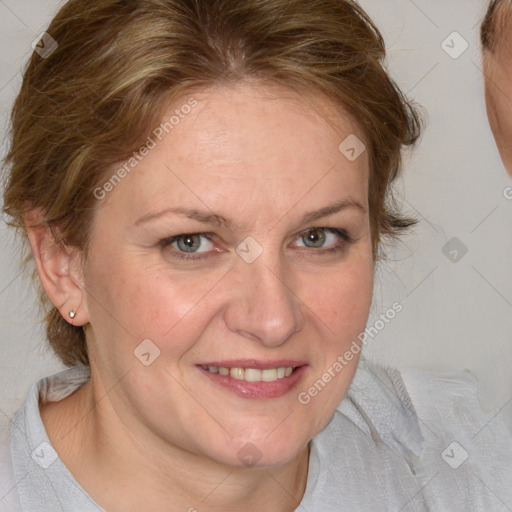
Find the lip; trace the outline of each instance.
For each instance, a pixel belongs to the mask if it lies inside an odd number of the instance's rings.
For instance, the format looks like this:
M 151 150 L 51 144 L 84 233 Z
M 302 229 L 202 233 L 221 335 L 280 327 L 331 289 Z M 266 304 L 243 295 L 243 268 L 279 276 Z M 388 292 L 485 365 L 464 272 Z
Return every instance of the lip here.
M 246 399 L 273 399 L 283 397 L 292 391 L 303 379 L 308 367 L 306 364 L 299 365 L 290 361 L 284 361 L 268 363 L 266 362 L 249 362 L 245 361 L 225 361 L 221 363 L 202 363 L 211 366 L 239 367 L 263 369 L 273 368 L 281 366 L 291 366 L 296 368 L 290 376 L 271 382 L 248 382 L 244 380 L 239 380 L 227 375 L 214 374 L 202 368 L 201 365 L 197 366 L 199 371 L 212 382 L 220 387 Z

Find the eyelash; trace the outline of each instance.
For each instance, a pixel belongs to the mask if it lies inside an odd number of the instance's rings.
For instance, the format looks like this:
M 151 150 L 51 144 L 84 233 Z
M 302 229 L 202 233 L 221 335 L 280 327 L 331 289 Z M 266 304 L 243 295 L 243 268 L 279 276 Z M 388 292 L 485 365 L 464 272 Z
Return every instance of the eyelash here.
M 311 248 L 317 253 L 324 255 L 338 253 L 345 249 L 347 244 L 352 244 L 355 240 L 343 229 L 319 227 L 312 227 L 298 235 L 301 236 L 311 231 L 318 230 L 323 230 L 338 235 L 342 241 L 333 247 L 326 249 L 317 249 Z M 160 245 L 164 249 L 176 241 L 188 236 L 201 236 L 211 241 L 212 241 L 212 236 L 208 233 L 186 233 L 161 240 Z M 171 252 L 172 256 L 184 260 L 201 260 L 211 256 L 211 252 L 203 253 L 193 253 L 187 254 L 180 251 L 176 250 Z

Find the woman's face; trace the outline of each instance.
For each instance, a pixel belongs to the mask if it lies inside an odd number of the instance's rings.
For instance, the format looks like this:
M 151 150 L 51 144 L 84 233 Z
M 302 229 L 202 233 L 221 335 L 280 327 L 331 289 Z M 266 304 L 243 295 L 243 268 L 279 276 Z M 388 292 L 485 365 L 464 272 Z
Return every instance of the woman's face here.
M 83 277 L 86 292 L 82 306 L 89 312 L 88 343 L 94 382 L 107 393 L 115 412 L 139 442 L 177 448 L 230 465 L 276 466 L 291 460 L 326 425 L 349 386 L 357 366 L 358 352 L 353 342 L 364 329 L 370 307 L 373 281 L 373 265 L 368 209 L 369 156 L 352 142 L 364 137 L 348 116 L 334 115 L 334 106 L 314 95 L 302 96 L 277 86 L 241 84 L 214 88 L 173 103 L 164 120 L 175 114 L 179 117 L 161 140 L 153 135 L 155 143 L 130 171 L 98 203 L 90 239 L 90 251 Z M 338 362 L 350 348 L 355 357 Z

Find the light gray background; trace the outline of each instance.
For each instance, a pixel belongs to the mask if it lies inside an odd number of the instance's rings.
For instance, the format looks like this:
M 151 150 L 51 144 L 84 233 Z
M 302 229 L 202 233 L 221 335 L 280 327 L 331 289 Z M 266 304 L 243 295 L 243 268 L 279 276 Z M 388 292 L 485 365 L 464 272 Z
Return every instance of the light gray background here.
M 398 188 L 398 194 L 408 212 L 421 219 L 419 226 L 392 251 L 390 260 L 379 268 L 370 325 L 395 302 L 400 302 L 404 309 L 365 346 L 365 356 L 395 366 L 411 366 L 436 371 L 470 369 L 480 380 L 482 403 L 486 409 L 497 411 L 504 417 L 512 417 L 512 241 L 512 201 L 505 198 L 503 192 L 512 182 L 503 169 L 487 123 L 483 95 L 478 28 L 486 8 L 485 0 L 361 0 L 362 4 L 382 30 L 388 45 L 388 66 L 393 76 L 408 95 L 423 107 L 427 118 L 427 128 L 418 149 L 407 159 L 405 176 Z M 45 347 L 34 290 L 20 274 L 18 250 L 12 234 L 0 221 L 0 418 L 10 417 L 21 404 L 33 382 L 62 368 Z M 61 2 L 53 0 L 0 0 L 0 126 L 4 143 L 9 110 L 21 82 L 21 71 L 31 51 L 30 44 L 45 28 Z M 442 49 L 442 42 L 455 31 L 467 41 L 469 49 L 455 60 Z M 452 237 L 456 237 L 469 249 L 463 258 L 454 264 L 441 251 Z M 455 52 L 460 47 L 459 35 L 448 39 Z

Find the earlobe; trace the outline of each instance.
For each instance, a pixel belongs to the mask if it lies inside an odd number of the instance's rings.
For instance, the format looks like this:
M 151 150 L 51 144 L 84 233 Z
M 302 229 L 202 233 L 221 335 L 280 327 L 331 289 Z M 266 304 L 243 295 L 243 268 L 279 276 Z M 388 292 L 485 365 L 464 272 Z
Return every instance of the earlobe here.
M 83 278 L 81 270 L 81 254 L 77 249 L 66 246 L 55 238 L 51 228 L 44 222 L 44 218 L 39 211 L 31 211 L 25 218 L 25 224 L 33 255 L 41 283 L 46 293 L 53 304 L 60 312 L 64 319 L 73 325 L 80 326 L 89 323 L 89 317 L 86 304 L 84 300 L 84 287 L 82 282 Z

